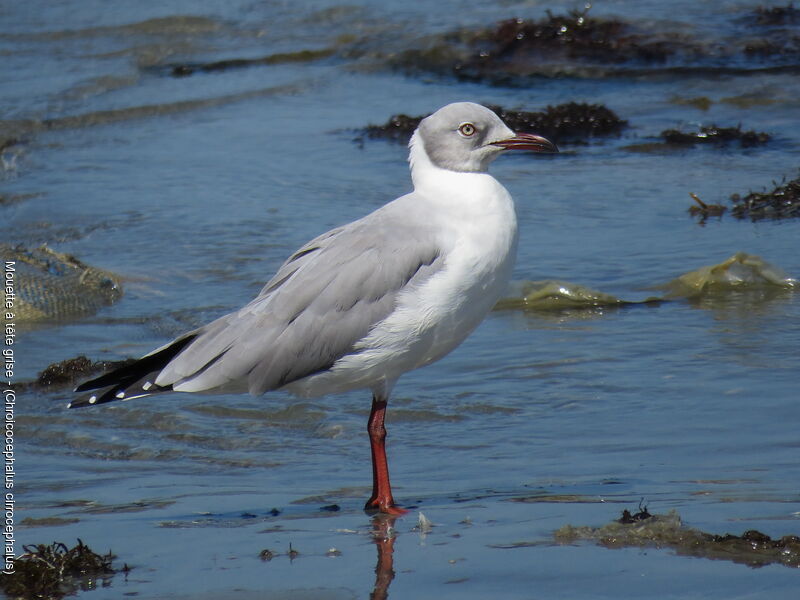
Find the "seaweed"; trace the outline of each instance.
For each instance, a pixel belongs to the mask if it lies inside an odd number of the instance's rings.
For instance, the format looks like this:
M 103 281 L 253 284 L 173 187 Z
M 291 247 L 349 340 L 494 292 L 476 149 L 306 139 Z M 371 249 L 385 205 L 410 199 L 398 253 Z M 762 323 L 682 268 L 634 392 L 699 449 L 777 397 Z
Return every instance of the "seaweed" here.
M 551 280 L 527 281 L 515 283 L 509 297 L 502 298 L 495 306 L 494 310 L 511 310 L 520 309 L 528 311 L 547 312 L 558 312 L 576 310 L 586 310 L 605 309 L 625 306 L 631 304 L 612 295 L 597 291 L 584 286 L 563 281 Z
M 785 6 L 758 7 L 748 14 L 747 19 L 757 25 L 762 26 L 774 26 L 800 23 L 800 9 L 795 8 L 791 2 Z
M 667 144 L 678 145 L 712 144 L 723 145 L 738 142 L 742 149 L 766 144 L 771 138 L 770 134 L 753 131 L 743 131 L 740 124 L 736 127 L 721 127 L 713 124 L 708 126 L 701 126 L 697 132 L 686 132 L 674 129 L 662 131 L 660 136 Z
M 748 530 L 740 535 L 727 533 L 722 535 L 713 534 L 685 526 L 677 512 L 673 511 L 662 515 L 650 513 L 641 509 L 633 516 L 626 509 L 621 518 L 599 527 L 565 525 L 554 533 L 555 540 L 560 543 L 573 543 L 583 540 L 593 541 L 606 548 L 643 547 L 670 548 L 680 555 L 730 561 L 756 568 L 774 564 L 795 568 L 800 567 L 800 538 L 796 535 L 786 535 L 776 540 L 758 530 Z
M 0 193 L 0 206 L 8 206 L 12 205 L 29 200 L 30 199 L 38 197 L 41 194 L 34 193 L 12 194 L 4 194 Z M 1 157 L 0 161 L 2 161 Z
M 743 53 L 750 58 L 773 58 L 786 57 L 795 58 L 800 56 L 800 36 L 794 35 L 778 35 L 768 38 L 761 38 L 750 41 L 746 43 L 743 49 Z
M 684 298 L 694 302 L 702 300 L 721 300 L 734 294 L 739 296 L 743 293 L 754 293 L 758 298 L 763 298 L 765 293 L 786 291 L 796 289 L 797 281 L 789 276 L 781 269 L 765 260 L 759 256 L 742 252 L 737 252 L 722 262 L 705 266 L 689 271 L 670 281 L 653 289 L 664 290 L 664 298 L 673 300 L 679 298 Z
M 499 299 L 493 310 L 521 310 L 541 318 L 590 318 L 596 314 L 604 314 L 610 310 L 657 306 L 663 302 L 685 300 L 695 303 L 719 303 L 731 298 L 740 299 L 751 296 L 756 303 L 787 293 L 791 294 L 798 286 L 798 281 L 787 274 L 781 269 L 756 255 L 738 252 L 723 261 L 688 271 L 665 283 L 648 288 L 659 293 L 636 300 L 627 300 L 574 283 L 555 280 L 543 280 L 539 281 L 519 280 L 511 282 L 506 297 Z M 511 500 L 517 502 L 540 501 L 537 496 Z M 553 501 L 552 496 L 548 496 L 545 501 Z M 640 507 L 640 513 L 647 513 Z
M 4 137 L 0 136 L 0 153 L 1 153 L 10 148 L 19 145 L 26 143 L 26 142 L 18 138 L 14 137 Z
M 800 217 L 800 177 L 793 180 L 779 184 L 775 184 L 774 190 L 763 192 L 750 192 L 743 196 L 735 194 L 730 197 L 732 204 L 731 213 L 736 219 L 756 221 L 767 219 L 783 219 Z
M 497 85 L 522 85 L 532 77 L 569 75 L 586 76 L 607 75 L 621 69 L 663 67 L 681 55 L 703 55 L 703 46 L 679 32 L 661 32 L 645 29 L 617 18 L 588 16 L 591 7 L 588 3 L 583 10 L 572 10 L 563 15 L 555 15 L 549 11 L 541 19 L 510 18 L 487 27 L 453 32 L 442 36 L 426 47 L 411 49 L 392 57 L 394 65 L 411 72 L 424 71 L 454 76 L 459 79 L 483 81 Z
M 84 355 L 79 356 L 61 361 L 50 365 L 40 372 L 35 380 L 16 383 L 15 388 L 20 389 L 32 389 L 59 388 L 71 386 L 88 376 L 109 370 L 126 366 L 136 361 L 132 358 L 119 361 L 93 361 Z
M 279 552 L 264 548 L 260 551 L 258 555 L 261 560 L 265 562 L 268 562 L 282 554 Z M 289 559 L 291 561 L 300 556 L 300 552 L 293 548 L 291 541 L 289 547 L 285 554 Z
M 15 314 L 17 322 L 32 322 L 61 321 L 91 314 L 119 300 L 122 296 L 122 278 L 114 273 L 89 265 L 71 255 L 57 252 L 45 245 L 31 249 L 21 245 L 13 246 L 0 243 L 0 252 L 6 260 L 16 261 L 16 309 Z M 4 288 L 0 293 L 0 301 L 5 299 Z
M 800 67 L 800 37 L 797 33 L 798 11 L 791 4 L 785 7 L 761 8 L 737 20 L 744 26 L 735 36 L 715 38 L 701 37 L 692 33 L 692 23 L 673 25 L 628 21 L 623 18 L 589 15 L 591 7 L 588 3 L 585 8 L 558 15 L 548 11 L 540 18 L 510 18 L 485 26 L 453 31 L 425 40 L 418 40 L 416 47 L 392 54 L 388 60 L 391 65 L 412 74 L 423 72 L 505 86 L 527 86 L 533 79 L 545 77 L 577 77 L 644 76 L 667 73 L 682 75 L 717 75 L 721 73 L 794 72 Z
M 402 143 L 407 143 L 420 121 L 426 116 L 412 116 L 401 114 L 392 115 L 384 125 L 375 125 L 371 124 L 360 130 L 361 134 L 371 139 L 386 139 Z
M 588 138 L 617 135 L 627 126 L 627 122 L 610 109 L 600 104 L 570 102 L 548 107 L 538 112 L 510 110 L 497 105 L 487 104 L 486 106 L 496 113 L 511 129 L 520 132 L 533 132 L 546 137 L 557 143 L 585 143 Z M 424 116 L 409 116 L 402 113 L 390 117 L 388 121 L 382 125 L 369 125 L 358 132 L 363 136 L 372 139 L 386 139 L 406 143 Z
M 79 539 L 77 545 L 71 548 L 60 542 L 54 542 L 50 545 L 40 544 L 23 546 L 25 553 L 15 559 L 13 573 L 4 575 L 0 582 L 0 588 L 9 599 L 58 599 L 75 594 L 80 590 L 88 590 L 96 588 L 99 582 L 102 586 L 108 585 L 108 580 L 116 571 L 112 566 L 112 562 L 116 557 L 110 551 L 104 555 L 97 554 Z M 131 569 L 125 564 L 121 571 L 126 572 Z
M 628 509 L 624 509 L 620 518 L 616 522 L 623 524 L 629 524 L 644 521 L 654 517 L 647 509 L 646 505 L 644 505 L 642 500 L 639 505 L 638 512 L 632 514 Z
M 699 222 L 701 225 L 705 223 L 709 217 L 715 216 L 720 218 L 726 211 L 728 207 L 718 204 L 708 204 L 704 202 L 694 193 L 689 193 L 690 197 L 697 203 L 689 207 L 688 212 L 693 216 L 699 216 L 700 218 Z
M 746 34 L 742 37 L 743 46 L 742 51 L 745 57 L 753 59 L 787 59 L 795 62 L 800 56 L 800 37 L 797 33 L 796 25 L 800 24 L 800 10 L 796 8 L 791 3 L 785 6 L 758 7 L 744 16 L 739 21 L 750 28 L 755 30 L 756 38 Z
M 506 20 L 481 35 L 481 42 L 489 42 L 473 57 L 478 60 L 511 58 L 519 53 L 553 52 L 564 53 L 571 58 L 587 59 L 591 61 L 616 63 L 625 61 L 664 62 L 677 51 L 677 41 L 672 43 L 665 39 L 653 41 L 652 36 L 638 34 L 630 24 L 617 19 L 589 17 L 590 4 L 582 10 L 571 10 L 565 15 L 554 15 L 548 10 L 545 19 L 529 20 L 515 18 Z
M 617 135 L 627 126 L 627 121 L 622 119 L 610 109 L 600 104 L 570 102 L 552 106 L 548 106 L 541 112 L 510 111 L 494 105 L 489 106 L 510 127 L 516 131 L 535 132 L 551 139 L 557 143 L 583 141 L 587 138 Z
M 781 183 L 772 182 L 774 186 L 773 190 L 759 192 L 751 191 L 745 195 L 736 194 L 730 195 L 730 214 L 737 219 L 754 221 L 767 220 L 779 220 L 800 217 L 800 177 L 789 181 L 784 178 Z M 699 224 L 703 225 L 709 216 L 721 216 L 728 211 L 728 207 L 718 204 L 707 204 L 695 195 L 690 194 L 697 204 L 689 207 L 688 211 L 690 215 L 700 217 Z
M 311 62 L 332 56 L 334 52 L 332 49 L 321 49 L 317 50 L 302 50 L 295 52 L 277 53 L 255 58 L 232 58 L 206 62 L 172 63 L 148 67 L 145 70 L 161 75 L 167 75 L 178 78 L 190 76 L 199 73 L 207 73 L 224 72 L 232 70 L 253 67 L 302 62 Z

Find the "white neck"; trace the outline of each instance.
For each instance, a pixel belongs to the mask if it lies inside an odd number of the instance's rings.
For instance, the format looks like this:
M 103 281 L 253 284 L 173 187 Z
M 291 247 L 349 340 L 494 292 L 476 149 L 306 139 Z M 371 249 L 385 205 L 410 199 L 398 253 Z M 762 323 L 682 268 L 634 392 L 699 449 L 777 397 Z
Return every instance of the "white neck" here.
M 412 180 L 415 190 L 420 192 L 437 190 L 442 191 L 468 188 L 472 184 L 488 179 L 495 181 L 487 172 L 459 172 L 442 168 L 434 164 L 430 159 L 425 149 L 424 144 L 417 131 L 415 131 L 409 143 L 409 160 Z
M 421 139 L 415 133 L 411 140 L 409 161 L 415 190 L 409 196 L 418 204 L 423 204 L 426 218 L 438 224 L 437 243 L 444 249 L 446 270 L 440 277 L 432 278 L 432 285 L 445 288 L 442 297 L 462 307 L 463 312 L 458 318 L 470 324 L 463 331 L 471 331 L 491 308 L 505 290 L 512 271 L 516 255 L 517 239 L 517 224 L 513 201 L 507 190 L 487 172 L 456 172 L 438 167 L 429 159 Z M 427 314 L 425 310 L 419 310 L 419 314 Z

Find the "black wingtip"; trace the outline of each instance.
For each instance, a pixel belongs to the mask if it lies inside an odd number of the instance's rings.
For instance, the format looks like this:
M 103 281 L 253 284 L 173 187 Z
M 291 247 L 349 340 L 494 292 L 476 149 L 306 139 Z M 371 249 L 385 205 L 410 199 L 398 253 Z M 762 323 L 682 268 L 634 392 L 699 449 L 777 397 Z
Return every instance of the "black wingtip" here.
M 110 401 L 111 400 L 107 400 L 101 401 L 101 400 L 105 394 L 100 395 L 96 394 L 92 394 L 70 401 L 66 408 L 70 409 L 75 408 L 79 408 L 93 405 Z
M 73 389 L 73 392 L 77 393 L 80 392 L 86 391 L 90 389 L 94 389 L 91 385 L 93 380 L 89 380 L 80 384 Z M 72 404 L 71 402 L 70 405 Z
M 122 387 L 118 386 L 114 386 L 101 393 L 92 394 L 73 400 L 68 404 L 68 408 L 78 408 L 111 402 L 115 400 L 124 398 L 124 392 Z M 123 397 L 118 396 L 121 392 Z
M 127 379 L 118 385 L 110 387 L 103 392 L 84 396 L 71 401 L 66 408 L 79 408 L 103 404 L 120 400 L 125 401 L 149 396 L 172 391 L 172 386 L 158 386 L 146 380 L 140 380 L 131 384 Z
M 92 395 L 79 398 L 69 403 L 68 408 L 77 408 L 107 403 L 117 400 L 127 400 L 173 390 L 171 386 L 159 386 L 154 383 L 159 372 L 176 356 L 197 337 L 196 332 L 177 339 L 171 344 L 130 364 L 125 365 L 76 386 L 74 390 L 77 393 L 95 390 L 101 390 Z
M 97 401 L 97 395 L 91 395 L 68 402 L 67 409 L 79 408 L 87 406 L 94 405 Z
M 126 380 L 131 383 L 148 374 L 159 371 L 196 338 L 198 334 L 194 333 L 178 339 L 172 343 L 158 351 L 143 357 L 135 362 L 121 367 L 82 383 L 75 388 L 75 392 L 80 392 L 103 388 L 117 385 Z

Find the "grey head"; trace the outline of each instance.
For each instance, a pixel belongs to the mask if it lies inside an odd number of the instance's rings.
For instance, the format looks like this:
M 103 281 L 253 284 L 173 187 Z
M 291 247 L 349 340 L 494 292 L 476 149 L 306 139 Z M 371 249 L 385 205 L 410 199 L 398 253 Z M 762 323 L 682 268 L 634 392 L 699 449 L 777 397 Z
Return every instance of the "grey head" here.
M 462 172 L 485 172 L 490 164 L 499 154 L 508 149 L 525 149 L 537 152 L 558 152 L 557 147 L 551 142 L 540 136 L 528 133 L 515 133 L 491 110 L 478 104 L 467 102 L 460 102 L 446 105 L 421 121 L 417 129 L 416 135 L 422 143 L 429 159 L 436 166 L 448 170 Z

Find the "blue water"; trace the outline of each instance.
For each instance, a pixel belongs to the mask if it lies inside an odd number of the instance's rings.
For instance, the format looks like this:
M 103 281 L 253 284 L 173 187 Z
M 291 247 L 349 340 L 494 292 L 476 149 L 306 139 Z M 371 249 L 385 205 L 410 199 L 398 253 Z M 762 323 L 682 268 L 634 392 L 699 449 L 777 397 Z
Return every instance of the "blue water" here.
M 800 88 L 795 74 L 589 79 L 554 78 L 511 89 L 430 76 L 410 77 L 384 68 L 386 55 L 416 45 L 423 36 L 518 15 L 538 17 L 574 7 L 569 3 L 443 3 L 363 4 L 214 2 L 169 3 L 25 2 L 0 7 L 0 115 L 24 142 L 3 152 L 2 194 L 35 196 L 1 207 L 5 242 L 48 245 L 126 277 L 123 300 L 85 320 L 22 331 L 16 349 L 18 379 L 32 378 L 48 364 L 83 353 L 97 360 L 137 356 L 249 300 L 290 252 L 313 236 L 374 209 L 410 189 L 404 146 L 382 141 L 354 142 L 354 130 L 397 113 L 424 114 L 457 99 L 535 110 L 567 101 L 602 102 L 631 123 L 621 137 L 570 147 L 555 157 L 505 156 L 492 169 L 516 199 L 522 237 L 515 280 L 559 278 L 635 300 L 653 293 L 645 289 L 741 251 L 759 255 L 796 277 L 800 276 L 799 222 L 710 221 L 702 228 L 687 213 L 691 192 L 712 203 L 798 175 Z M 676 509 L 688 525 L 717 534 L 757 529 L 774 537 L 800 533 L 798 361 L 800 301 L 789 291 L 762 302 L 741 294 L 703 305 L 684 301 L 625 309 L 550 315 L 497 311 L 450 357 L 401 379 L 388 411 L 389 454 L 396 499 L 416 509 L 396 522 L 391 598 L 795 598 L 798 571 L 775 565 L 757 569 L 728 562 L 678 556 L 666 549 L 610 550 L 588 544 L 556 546 L 551 533 L 565 524 L 602 525 L 645 499 L 651 513 Z M 263 396 L 176 396 L 67 412 L 68 392 L 21 394 L 17 406 L 17 541 L 23 544 L 80 538 L 99 551 L 110 549 L 134 569 L 81 598 L 202 598 L 367 598 L 376 584 L 373 523 L 360 509 L 369 493 L 370 469 L 365 427 L 370 397 L 366 391 L 301 402 L 279 393 Z M 596 3 L 592 15 L 621 15 L 641 23 L 683 22 L 694 35 L 734 35 L 731 22 L 759 2 L 618 2 Z M 775 138 L 765 147 L 640 152 L 629 147 L 652 141 L 662 129 L 712 123 L 768 132 Z M 152 65 L 220 60 L 324 48 L 337 50 L 330 58 L 172 79 L 148 69 Z M 704 96 L 713 102 L 706 112 L 674 100 Z M 61 525 L 32 526 L 22 519 L 78 519 Z M 419 511 L 435 524 L 428 534 L 416 529 Z M 282 554 L 267 563 L 257 557 L 264 547 Z M 73 127 L 57 119 L 88 114 Z M 56 119 L 50 130 L 29 123 Z M 301 553 L 291 561 L 285 554 L 290 545 Z

